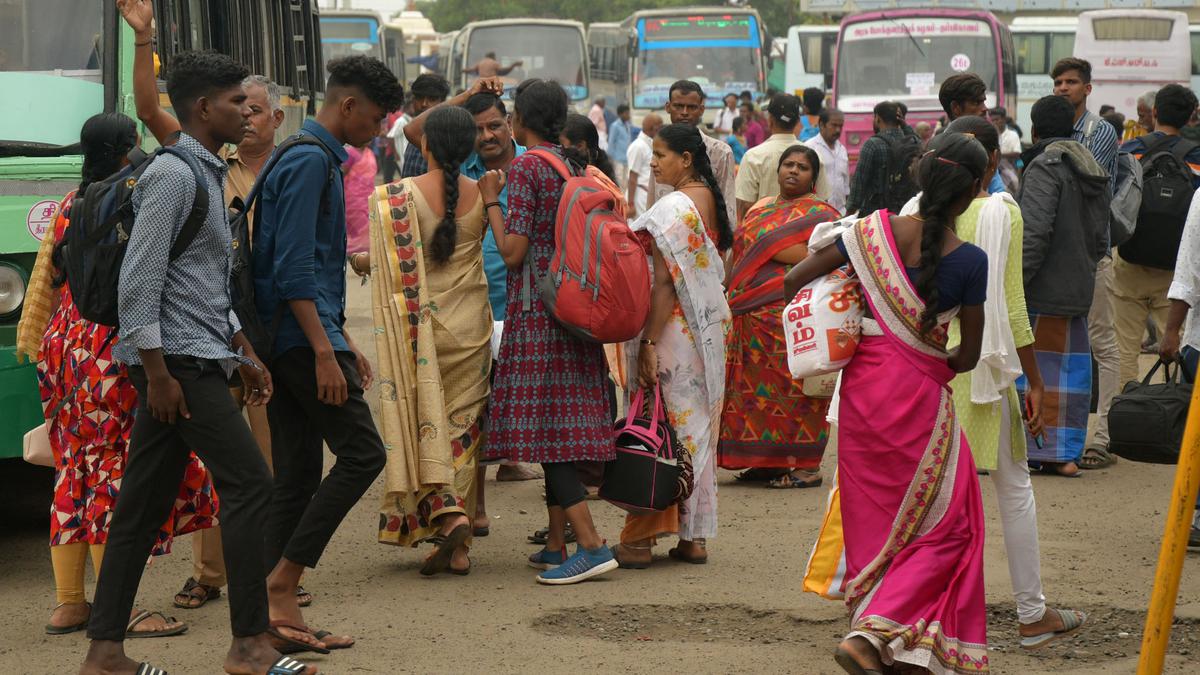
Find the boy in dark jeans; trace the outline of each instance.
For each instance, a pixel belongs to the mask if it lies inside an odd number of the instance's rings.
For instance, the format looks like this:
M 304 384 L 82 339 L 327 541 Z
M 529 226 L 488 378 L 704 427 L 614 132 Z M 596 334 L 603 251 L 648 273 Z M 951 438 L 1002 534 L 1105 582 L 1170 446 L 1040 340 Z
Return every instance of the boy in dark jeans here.
M 362 392 L 372 380 L 371 366 L 344 329 L 346 241 L 345 203 L 340 168 L 347 157 L 343 144 L 362 147 L 375 138 L 386 115 L 403 104 L 403 87 L 382 61 L 358 55 L 330 61 L 326 100 L 315 119 L 304 122 L 300 133 L 313 136 L 321 145 L 298 145 L 284 153 L 263 184 L 260 221 L 255 229 L 253 251 L 256 303 L 261 320 L 274 332 L 271 367 L 278 374 L 276 395 L 269 406 L 275 480 L 266 536 L 267 585 L 271 623 L 281 638 L 297 647 L 342 648 L 352 646 L 353 638 L 308 631 L 295 594 L 304 567 L 315 567 L 334 532 L 386 464 L 384 449 Z M 338 459 L 322 481 L 323 441 Z

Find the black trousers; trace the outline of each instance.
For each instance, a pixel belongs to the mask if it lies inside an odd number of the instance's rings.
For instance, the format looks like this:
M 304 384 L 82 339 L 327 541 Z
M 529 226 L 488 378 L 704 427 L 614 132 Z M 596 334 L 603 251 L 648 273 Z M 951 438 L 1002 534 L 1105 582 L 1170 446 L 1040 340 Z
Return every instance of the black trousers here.
M 266 536 L 266 560 L 268 569 L 273 568 L 281 557 L 306 567 L 315 567 L 338 526 L 383 469 L 386 459 L 383 445 L 364 397 L 353 353 L 339 352 L 336 357 L 347 382 L 349 397 L 341 407 L 318 402 L 314 352 L 307 348 L 294 348 L 276 357 L 271 368 L 276 392 L 267 407 L 271 431 L 274 488 Z M 323 480 L 323 444 L 327 444 L 336 458 L 334 466 Z
M 577 462 L 567 462 L 541 463 L 545 479 L 546 495 L 546 503 L 548 507 L 560 506 L 565 509 L 573 506 L 585 500 L 587 492 L 581 479 Z
M 219 514 L 227 574 L 232 633 L 236 638 L 259 635 L 268 629 L 268 610 L 263 561 L 263 529 L 271 493 L 270 473 L 249 428 L 229 393 L 228 380 L 220 362 L 192 357 L 168 356 L 166 362 L 169 372 L 180 383 L 191 417 L 171 425 L 156 420 L 147 407 L 147 378 L 142 367 L 128 369 L 138 393 L 138 409 L 130 441 L 126 467 L 111 524 L 88 629 L 89 639 L 123 641 L 143 570 L 161 525 L 171 514 L 191 450 L 195 451 L 211 474 L 220 502 Z

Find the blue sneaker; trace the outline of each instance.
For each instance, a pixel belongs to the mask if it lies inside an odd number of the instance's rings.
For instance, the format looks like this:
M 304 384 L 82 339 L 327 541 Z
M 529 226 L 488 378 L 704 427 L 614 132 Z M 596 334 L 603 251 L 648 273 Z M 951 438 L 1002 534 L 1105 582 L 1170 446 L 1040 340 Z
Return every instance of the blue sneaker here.
M 564 585 L 577 583 L 605 573 L 617 568 L 619 564 L 608 547 L 603 545 L 594 551 L 585 550 L 580 544 L 576 553 L 559 566 L 544 572 L 537 577 L 537 583 L 552 585 Z
M 542 570 L 548 570 L 552 568 L 563 564 L 568 558 L 566 547 L 564 546 L 558 551 L 552 551 L 544 548 L 530 555 L 528 560 L 529 566 Z

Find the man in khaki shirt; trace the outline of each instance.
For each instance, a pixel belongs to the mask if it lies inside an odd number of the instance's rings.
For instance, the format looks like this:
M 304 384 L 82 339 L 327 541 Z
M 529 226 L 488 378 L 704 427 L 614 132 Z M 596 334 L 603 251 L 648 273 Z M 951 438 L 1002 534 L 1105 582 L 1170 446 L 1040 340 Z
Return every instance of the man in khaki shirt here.
M 734 178 L 736 165 L 731 148 L 725 141 L 706 134 L 701 129 L 701 134 L 714 175 L 726 203 L 730 227 L 735 229 L 737 222 L 735 205 L 732 197 L 735 187 Z M 689 80 L 680 80 L 673 84 L 669 92 L 669 100 L 666 110 L 670 117 L 672 124 L 688 124 L 700 127 L 705 109 L 705 94 L 698 84 Z M 647 209 L 664 196 L 674 190 L 673 186 L 657 184 L 651 172 Z
M 795 134 L 800 118 L 800 101 L 795 95 L 779 94 L 774 97 L 768 107 L 769 125 L 772 134 L 762 143 L 748 150 L 743 157 L 736 180 L 737 223 L 741 222 L 746 212 L 761 199 L 777 195 L 780 190 L 777 177 L 779 160 L 787 148 L 800 144 Z

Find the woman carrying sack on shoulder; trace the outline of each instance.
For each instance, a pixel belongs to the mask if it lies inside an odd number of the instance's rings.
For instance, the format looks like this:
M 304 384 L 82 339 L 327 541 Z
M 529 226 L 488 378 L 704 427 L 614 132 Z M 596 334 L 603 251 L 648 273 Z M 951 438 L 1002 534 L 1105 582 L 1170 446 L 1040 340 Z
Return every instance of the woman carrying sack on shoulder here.
M 612 548 L 622 568 L 646 568 L 652 561 L 652 548 L 659 536 L 677 533 L 681 542 L 668 553 L 673 559 L 696 564 L 707 563 L 706 540 L 716 535 L 716 450 L 725 384 L 725 340 L 731 317 L 723 286 L 724 270 L 721 255 L 732 246 L 733 238 L 723 195 L 716 183 L 699 130 L 691 125 L 675 124 L 663 127 L 654 141 L 651 165 L 656 182 L 676 188 L 631 224 L 652 258 L 653 278 L 650 313 L 641 337 L 625 344 L 628 371 L 636 374 L 638 387 L 649 388 L 660 386 L 669 420 L 684 451 L 690 455 L 695 485 L 687 500 L 658 513 L 627 516 L 620 544 Z

